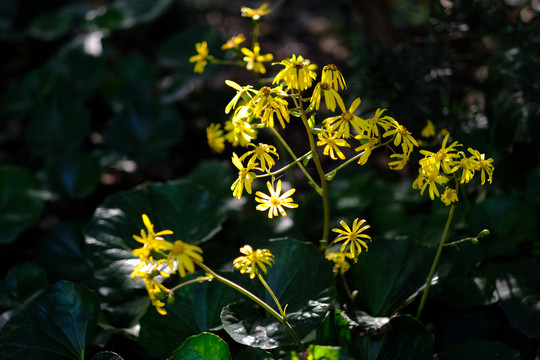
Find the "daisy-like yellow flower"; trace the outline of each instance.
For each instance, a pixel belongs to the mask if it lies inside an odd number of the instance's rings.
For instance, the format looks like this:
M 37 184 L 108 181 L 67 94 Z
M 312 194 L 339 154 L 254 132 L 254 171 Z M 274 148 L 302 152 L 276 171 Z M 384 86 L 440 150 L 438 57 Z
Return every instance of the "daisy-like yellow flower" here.
M 419 147 L 418 142 L 414 138 L 410 132 L 402 125 L 396 122 L 391 125 L 395 128 L 387 131 L 383 134 L 383 137 L 391 136 L 395 136 L 394 139 L 394 146 L 398 146 L 401 144 L 404 152 L 409 153 L 413 151 L 414 146 Z
M 239 170 L 238 177 L 232 185 L 231 189 L 233 192 L 233 196 L 240 199 L 242 195 L 244 187 L 249 194 L 253 193 L 251 185 L 256 176 L 252 170 L 257 166 L 256 162 L 251 164 L 246 167 L 243 166 L 242 162 L 235 152 L 233 153 L 232 162 L 235 166 Z
M 429 195 L 432 201 L 436 197 L 440 196 L 437 185 L 442 185 L 448 182 L 448 177 L 440 174 L 439 169 L 434 161 L 433 163 L 426 165 L 421 166 L 419 170 L 419 174 L 413 183 L 413 188 L 420 190 L 422 195 L 426 188 L 429 186 Z
M 142 263 L 150 263 L 153 261 L 152 256 L 153 252 L 167 250 L 173 245 L 161 236 L 174 234 L 171 230 L 164 230 L 156 233 L 154 230 L 154 226 L 147 215 L 143 213 L 142 219 L 147 231 L 141 229 L 140 236 L 136 235 L 133 235 L 133 239 L 143 244 L 143 247 L 133 250 L 133 255 L 138 257 Z
M 380 108 L 376 110 L 375 115 L 366 121 L 366 127 L 365 131 L 368 137 L 380 136 L 379 127 L 386 131 L 392 126 L 392 124 L 396 122 L 393 118 L 387 115 L 382 116 L 387 109 L 380 109 Z
M 310 101 L 310 105 L 317 110 L 319 110 L 320 105 L 322 97 L 324 96 L 326 108 L 334 112 L 338 104 L 342 110 L 345 107 L 341 98 L 337 91 L 333 89 L 329 83 L 320 81 L 316 86 L 314 90 Z
M 282 127 L 285 128 L 285 122 L 289 122 L 290 118 L 288 110 L 288 102 L 282 98 L 288 95 L 278 87 L 273 89 L 267 86 L 265 86 L 259 90 L 255 96 L 251 99 L 248 105 L 253 109 L 253 116 L 257 117 L 261 117 L 261 122 L 267 127 L 274 128 L 274 115 L 276 115 Z
M 245 147 L 250 142 L 254 140 L 257 136 L 257 130 L 249 123 L 249 119 L 252 118 L 252 111 L 250 107 L 246 106 L 241 106 L 236 109 L 234 114 L 231 119 L 226 121 L 224 127 L 227 132 L 224 138 L 234 146 L 238 146 Z
M 267 266 L 271 267 L 274 262 L 274 257 L 272 253 L 267 249 L 258 249 L 254 251 L 251 246 L 246 245 L 240 248 L 240 252 L 245 255 L 236 258 L 233 262 L 235 268 L 239 270 L 242 274 L 247 273 L 249 274 L 251 279 L 255 278 L 260 271 L 265 274 L 267 273 Z
M 330 117 L 324 120 L 325 123 L 329 123 L 334 128 L 336 128 L 336 131 L 341 132 L 343 138 L 346 139 L 351 136 L 351 126 L 359 133 L 361 133 L 363 125 L 362 124 L 365 120 L 355 115 L 354 113 L 360 104 L 362 99 L 356 98 L 351 105 L 347 111 L 344 107 L 341 107 L 342 103 L 338 103 L 342 110 L 342 114 L 338 116 Z
M 265 194 L 260 191 L 256 192 L 256 201 L 261 203 L 255 208 L 260 211 L 264 211 L 269 210 L 268 214 L 268 218 L 272 218 L 279 215 L 286 216 L 286 211 L 285 213 L 284 207 L 289 208 L 297 208 L 299 204 L 293 203 L 293 198 L 289 197 L 294 193 L 296 189 L 290 189 L 280 196 L 281 190 L 281 180 L 278 180 L 277 185 L 275 191 L 271 183 L 272 182 L 267 182 L 267 187 L 270 195 Z
M 248 167 L 255 165 L 258 159 L 262 171 L 269 171 L 275 165 L 275 161 L 272 155 L 273 155 L 279 158 L 279 155 L 276 150 L 275 146 L 262 143 L 260 143 L 257 145 L 250 143 L 247 147 L 254 147 L 254 149 L 247 152 L 239 158 L 242 162 L 246 157 L 251 156 L 250 160 L 248 162 Z
M 453 203 L 458 201 L 457 191 L 454 189 L 447 187 L 446 188 L 444 192 L 441 196 L 440 198 L 443 203 L 447 206 L 452 204 Z
M 410 159 L 408 154 L 411 154 L 409 153 L 405 153 L 401 154 L 397 153 L 395 154 L 391 154 L 390 156 L 391 160 L 392 158 L 396 159 L 388 164 L 390 169 L 395 170 L 399 170 L 403 169 Z
M 492 182 L 492 175 L 494 170 L 494 166 L 492 164 L 494 160 L 491 158 L 485 160 L 485 154 L 482 154 L 478 151 L 468 147 L 468 150 L 472 155 L 473 160 L 476 161 L 476 167 L 475 165 L 476 170 L 481 171 L 481 183 L 483 186 L 486 180 L 486 175 L 490 185 Z
M 170 290 L 154 278 L 157 275 L 154 273 L 141 273 L 136 275 L 143 279 L 148 294 L 152 304 L 155 308 L 158 313 L 166 316 L 167 312 L 164 308 L 165 304 L 162 300 L 166 299 Z
M 222 51 L 223 50 L 232 49 L 238 49 L 240 44 L 246 40 L 245 36 L 241 33 L 239 35 L 231 37 L 226 43 L 221 46 Z
M 174 265 L 176 264 L 178 273 L 181 277 L 185 277 L 186 273 L 193 273 L 195 270 L 195 262 L 203 262 L 202 253 L 202 249 L 198 246 L 186 243 L 180 240 L 176 240 L 169 252 L 167 258 L 167 262 L 172 271 L 174 271 Z
M 214 153 L 220 153 L 224 151 L 225 147 L 225 139 L 223 130 L 221 128 L 221 124 L 212 123 L 206 128 L 207 140 L 209 146 Z
M 329 84 L 334 90 L 338 91 L 341 89 L 347 89 L 346 84 L 343 76 L 336 66 L 332 64 L 327 64 L 329 65 L 324 66 L 322 72 L 321 81 Z
M 466 157 L 465 153 L 460 151 L 459 153 L 461 157 L 459 163 L 456 167 L 460 168 L 461 172 L 460 183 L 467 183 L 473 178 L 475 173 L 475 169 L 477 168 L 477 164 L 473 157 Z M 454 171 L 454 169 L 451 170 Z
M 334 275 L 340 274 L 344 274 L 345 272 L 349 270 L 350 266 L 349 262 L 346 260 L 355 258 L 349 253 L 335 252 L 330 252 L 325 255 L 326 259 L 333 262 L 334 263 L 333 272 L 334 270 Z
M 285 67 L 277 73 L 272 83 L 274 84 L 283 81 L 289 88 L 299 90 L 304 90 L 312 86 L 312 82 L 316 77 L 317 75 L 315 71 L 317 67 L 315 64 L 311 64 L 309 59 L 305 59 L 301 56 L 296 57 L 293 53 L 292 58 L 283 60 L 281 62 L 272 64 L 279 64 Z
M 333 160 L 337 160 L 337 157 L 342 160 L 344 160 L 345 156 L 339 148 L 340 147 L 350 147 L 349 143 L 345 139 L 341 138 L 341 131 L 333 131 L 332 127 L 327 123 L 324 129 L 321 129 L 318 135 L 319 141 L 317 142 L 317 146 L 325 146 L 323 153 L 325 155 L 329 155 Z
M 266 74 L 266 69 L 262 62 L 268 62 L 273 60 L 273 56 L 271 53 L 263 55 L 260 54 L 260 47 L 259 43 L 255 43 L 253 47 L 253 51 L 245 47 L 240 50 L 245 55 L 243 59 L 246 63 L 246 69 L 251 71 L 252 69 L 255 73 Z
M 429 138 L 435 136 L 436 132 L 436 129 L 432 121 L 431 120 L 427 120 L 427 124 L 426 125 L 421 131 L 421 136 L 425 138 Z
M 231 110 L 231 109 L 235 108 L 239 100 L 242 99 L 247 103 L 252 97 L 251 93 L 257 94 L 251 85 L 241 86 L 235 82 L 230 80 L 225 80 L 225 83 L 229 86 L 237 90 L 236 94 L 233 98 L 227 105 L 225 109 L 225 113 L 228 114 Z
M 208 60 L 209 54 L 208 46 L 206 41 L 202 41 L 204 42 L 196 43 L 195 45 L 197 53 L 197 55 L 192 56 L 189 58 L 189 62 L 196 62 L 194 70 L 195 73 L 203 73 Z
M 344 220 L 341 220 L 340 223 L 343 229 L 335 228 L 331 230 L 339 234 L 333 242 L 337 242 L 344 241 L 339 251 L 343 253 L 348 244 L 350 246 L 349 251 L 352 258 L 354 258 L 354 262 L 357 262 L 358 255 L 362 252 L 362 248 L 363 246 L 367 252 L 368 248 L 365 240 L 371 241 L 371 236 L 362 233 L 371 226 L 366 224 L 366 220 L 361 220 L 357 217 L 353 222 L 352 229 L 348 226 Z
M 358 140 L 363 144 L 355 149 L 356 152 L 362 152 L 362 155 L 359 157 L 358 164 L 363 165 L 366 163 L 372 151 L 376 148 L 379 141 L 379 137 L 368 137 L 364 134 L 360 134 L 354 138 Z
M 241 9 L 241 16 L 246 17 L 252 18 L 255 21 L 259 20 L 261 16 L 264 16 L 270 14 L 272 10 L 268 8 L 268 3 L 263 3 L 259 8 L 255 9 L 250 8 L 246 6 L 242 6 Z
M 440 149 L 436 153 L 426 150 L 420 150 L 421 154 L 425 155 L 424 159 L 420 160 L 420 165 L 424 167 L 426 163 L 434 163 L 437 168 L 441 168 L 446 174 L 450 174 L 458 169 L 455 165 L 459 165 L 459 160 L 460 155 L 457 151 L 457 147 L 463 146 L 456 141 L 454 141 L 450 146 L 446 146 L 450 134 L 448 133 L 444 138 Z

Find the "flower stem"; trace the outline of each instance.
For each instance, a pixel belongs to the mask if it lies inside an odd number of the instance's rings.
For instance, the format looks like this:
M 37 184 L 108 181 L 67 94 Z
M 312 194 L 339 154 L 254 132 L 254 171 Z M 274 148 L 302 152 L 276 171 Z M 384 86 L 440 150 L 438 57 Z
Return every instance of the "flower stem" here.
M 440 256 L 445 245 L 446 238 L 449 230 L 453 215 L 455 210 L 456 205 L 455 203 L 451 206 L 447 220 L 437 251 L 425 284 L 425 287 L 420 303 L 417 313 L 416 318 L 419 319 L 423 310 L 428 294 L 431 284 L 434 275 L 437 267 Z
M 217 280 L 234 289 L 238 291 L 249 298 L 262 307 L 271 315 L 275 317 L 285 328 L 295 343 L 301 351 L 305 351 L 305 348 L 298 336 L 287 321 L 284 316 L 281 315 L 257 296 L 241 286 L 237 284 L 218 274 L 201 262 L 195 261 L 196 264 L 209 274 L 213 276 Z
M 286 315 L 283 310 L 277 298 L 272 290 L 266 282 L 260 273 L 258 272 L 257 274 L 259 279 L 263 285 L 269 293 L 273 299 L 278 308 L 279 312 L 280 312 L 283 319 L 286 319 Z

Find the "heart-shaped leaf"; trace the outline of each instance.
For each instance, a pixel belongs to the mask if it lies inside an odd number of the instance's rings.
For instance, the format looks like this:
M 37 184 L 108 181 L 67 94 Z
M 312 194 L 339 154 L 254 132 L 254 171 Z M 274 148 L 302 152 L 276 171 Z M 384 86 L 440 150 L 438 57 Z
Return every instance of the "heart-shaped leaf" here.
M 146 350 L 151 357 L 164 358 L 170 355 L 172 351 L 180 345 L 189 337 L 203 332 L 221 327 L 220 313 L 223 307 L 237 299 L 240 295 L 237 291 L 217 281 L 192 284 L 184 287 L 175 292 L 174 296 L 175 302 L 171 305 L 166 305 L 167 315 L 159 315 L 153 307 L 149 308 L 140 322 L 140 328 L 139 342 Z M 182 280 L 183 281 L 194 278 L 194 275 Z
M 175 350 L 170 360 L 199 360 L 216 359 L 225 360 L 232 359 L 227 343 L 222 339 L 216 335 L 209 333 L 201 333 L 201 334 L 193 336 L 187 339 L 179 348 Z
M 293 239 L 282 239 L 268 242 L 267 248 L 275 257 L 275 264 L 269 269 L 265 279 L 284 308 L 286 305 L 287 320 L 299 337 L 303 338 L 318 325 L 326 315 L 335 296 L 335 283 L 331 264 L 312 244 L 299 242 Z M 221 317 L 225 330 L 235 340 L 246 345 L 268 349 L 294 343 L 286 330 L 275 318 L 263 311 L 258 306 L 246 299 L 232 304 L 223 309 Z M 244 274 L 242 284 L 266 303 L 277 309 L 271 296 L 256 279 L 250 281 Z
M 93 338 L 100 309 L 99 301 L 95 293 L 83 286 L 63 281 L 55 284 L 31 298 L 21 306 L 0 331 L 0 358 L 7 360 L 24 359 L 30 359 L 55 360 L 60 358 L 71 359 L 84 359 L 86 346 Z
M 352 290 L 358 291 L 355 301 L 359 304 L 359 308 L 375 316 L 385 316 L 391 313 L 417 292 L 425 282 L 430 267 L 436 250 L 417 244 L 409 239 L 397 240 L 392 240 L 384 238 L 374 239 L 370 245 L 369 251 L 361 255 L 357 263 L 352 265 L 346 276 Z
M 43 209 L 44 203 L 44 198 L 38 194 L 41 189 L 41 184 L 37 177 L 23 168 L 8 165 L 0 168 L 0 230 L 0 244 L 13 242 L 19 234 L 38 219 Z

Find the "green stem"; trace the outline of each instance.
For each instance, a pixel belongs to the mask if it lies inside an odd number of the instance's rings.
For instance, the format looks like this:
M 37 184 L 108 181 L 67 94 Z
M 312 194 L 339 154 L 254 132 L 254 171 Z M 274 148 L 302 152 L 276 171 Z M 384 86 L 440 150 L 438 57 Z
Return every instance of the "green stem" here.
M 355 161 L 363 155 L 365 151 L 359 153 L 352 157 L 348 159 L 344 162 L 328 173 L 326 175 L 327 178 L 333 178 L 337 172 L 352 162 Z M 372 151 L 379 147 L 388 145 L 392 140 L 387 141 L 387 142 L 376 145 L 372 150 Z
M 295 165 L 311 154 L 311 150 L 305 154 L 282 168 L 273 172 L 271 172 L 264 174 L 256 175 L 256 178 L 260 178 L 277 175 L 287 170 Z
M 302 164 L 302 163 L 298 161 L 294 161 L 300 168 L 306 177 L 307 177 L 309 182 L 319 194 L 322 194 L 322 190 L 317 184 Z M 298 158 L 288 144 L 274 128 L 270 128 L 271 130 L 280 142 L 285 148 L 289 154 L 293 159 L 298 159 Z
M 286 319 L 286 315 L 283 310 L 277 298 L 272 290 L 266 282 L 260 273 L 258 272 L 257 274 L 259 279 L 263 285 L 269 293 L 273 299 L 278 308 L 279 312 L 280 312 L 283 319 Z
M 293 339 L 295 343 L 301 351 L 305 351 L 306 349 L 302 343 L 298 336 L 284 317 L 277 312 L 271 307 L 262 300 L 255 295 L 239 285 L 218 274 L 201 262 L 195 261 L 196 264 L 209 274 L 213 276 L 217 280 L 234 289 L 238 291 L 252 300 L 263 308 L 271 315 L 275 317 L 285 328 L 289 334 Z
M 202 277 L 198 277 L 198 278 L 186 281 L 174 287 L 169 290 L 169 293 L 172 293 L 178 290 L 183 287 L 196 283 L 200 283 L 204 281 L 212 281 L 214 277 L 212 276 L 206 276 Z
M 446 238 L 448 234 L 453 215 L 457 204 L 453 203 L 450 209 L 448 217 L 438 248 L 433 262 L 428 276 L 425 284 L 425 288 L 421 300 L 417 313 L 416 318 L 419 319 L 423 310 L 428 294 L 431 284 L 434 275 L 437 267 L 440 256 L 444 247 Z

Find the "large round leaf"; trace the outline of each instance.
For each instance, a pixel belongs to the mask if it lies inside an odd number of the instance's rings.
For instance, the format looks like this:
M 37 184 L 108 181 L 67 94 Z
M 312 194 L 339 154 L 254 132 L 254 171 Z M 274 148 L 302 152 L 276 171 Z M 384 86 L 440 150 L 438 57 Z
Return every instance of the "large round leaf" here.
M 175 350 L 173 356 L 169 359 L 174 360 L 207 360 L 216 359 L 225 360 L 232 359 L 227 343 L 222 339 L 216 335 L 209 333 L 203 333 L 191 337 L 184 342 L 179 348 Z
M 19 234 L 38 219 L 43 209 L 44 203 L 43 197 L 39 195 L 41 184 L 37 177 L 32 174 L 28 171 L 22 168 L 14 166 L 5 166 L 0 168 L 0 230 L 0 244 L 13 242 Z
M 93 338 L 100 309 L 99 301 L 95 293 L 83 286 L 68 282 L 59 282 L 34 296 L 24 303 L 5 325 L 0 333 L 0 358 L 6 360 L 25 359 L 56 360 L 60 358 L 65 359 L 84 359 L 85 347 Z
M 223 307 L 237 299 L 241 295 L 235 290 L 221 283 L 215 281 L 211 283 L 205 282 L 188 285 L 175 292 L 173 305 L 166 305 L 167 315 L 161 315 L 151 306 L 140 321 L 140 329 L 139 342 L 146 350 L 149 355 L 158 358 L 164 358 L 168 356 L 189 337 L 205 331 L 221 327 L 220 313 Z
M 269 269 L 265 279 L 284 308 L 286 305 L 287 320 L 300 338 L 304 337 L 322 321 L 335 297 L 335 283 L 331 264 L 312 244 L 302 243 L 293 239 L 281 239 L 269 242 L 266 248 L 270 250 L 275 257 L 275 264 Z M 294 343 L 285 329 L 275 318 L 263 311 L 252 302 L 246 299 L 227 306 L 220 315 L 225 329 L 233 339 L 246 345 L 263 348 L 273 348 Z M 277 309 L 271 296 L 256 279 L 250 280 L 244 275 L 242 283 L 256 295 L 275 309 Z
M 47 179 L 52 189 L 66 195 L 77 198 L 81 198 L 90 194 L 96 187 L 99 183 L 101 170 L 98 158 L 88 153 L 71 153 L 56 158 L 49 162 L 47 169 Z
M 375 316 L 382 316 L 390 314 L 418 291 L 425 282 L 436 250 L 418 244 L 409 239 L 395 240 L 381 238 L 375 240 L 370 244 L 369 251 L 361 255 L 357 263 L 352 265 L 350 270 L 346 273 L 350 288 L 358 291 L 356 298 L 360 308 Z

